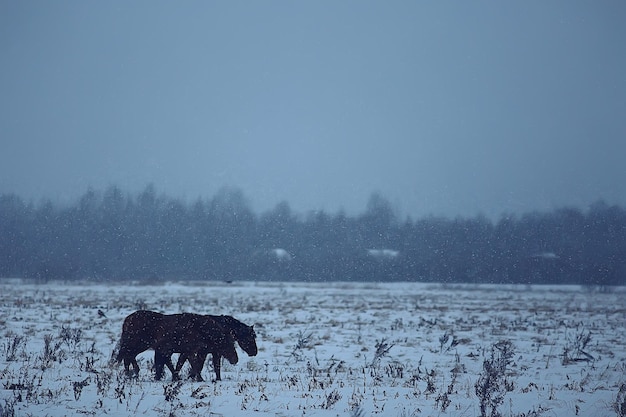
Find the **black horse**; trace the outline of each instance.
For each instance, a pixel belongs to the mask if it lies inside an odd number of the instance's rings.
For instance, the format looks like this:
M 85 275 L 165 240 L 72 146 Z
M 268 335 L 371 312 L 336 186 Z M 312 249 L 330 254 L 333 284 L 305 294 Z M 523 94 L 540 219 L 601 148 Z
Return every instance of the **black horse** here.
M 215 320 L 208 316 L 187 313 L 168 315 L 144 310 L 140 310 L 131 314 L 124 320 L 117 361 L 123 361 L 126 372 L 131 375 L 130 366 L 132 365 L 135 375 L 139 374 L 139 367 L 136 360 L 136 356 L 145 350 L 152 349 L 164 358 L 163 364 L 167 365 L 171 372 L 173 381 L 178 379 L 178 373 L 171 361 L 171 354 L 180 353 L 189 359 L 192 369 L 192 374 L 200 378 L 200 373 L 208 353 L 226 357 L 232 365 L 238 363 L 238 358 L 234 345 L 234 340 L 230 331 L 226 330 Z
M 213 319 L 229 332 L 242 349 L 250 356 L 256 356 L 258 352 L 256 341 L 256 334 L 253 327 L 245 324 L 231 316 L 225 315 L 216 316 L 214 315 L 207 315 L 206 317 Z M 172 359 L 164 352 L 155 350 L 155 371 L 157 380 L 162 378 L 164 367 Z M 191 358 L 184 352 L 179 356 L 175 370 L 177 374 L 187 360 L 203 364 L 206 359 L 207 354 L 193 358 Z M 212 361 L 217 380 L 221 380 L 221 359 L 222 355 L 218 352 L 210 352 L 212 355 Z M 197 364 L 196 367 L 192 366 L 190 377 L 198 380 L 202 380 L 201 376 L 196 372 Z

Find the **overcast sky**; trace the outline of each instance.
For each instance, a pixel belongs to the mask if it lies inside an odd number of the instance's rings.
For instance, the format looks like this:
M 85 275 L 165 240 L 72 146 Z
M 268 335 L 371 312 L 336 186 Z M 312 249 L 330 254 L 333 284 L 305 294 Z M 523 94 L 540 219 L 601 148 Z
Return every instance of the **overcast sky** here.
M 212 197 L 222 186 L 240 187 L 258 213 L 286 200 L 297 213 L 318 209 L 362 213 L 372 192 L 383 194 L 402 215 L 491 216 L 570 206 L 584 208 L 598 199 L 626 206 L 626 1 L 524 1 L 520 2 L 256 1 L 186 2 L 0 1 L 0 193 L 15 193 L 36 203 L 44 198 L 73 202 L 90 187 L 101 190 L 112 184 L 133 193 L 153 182 L 158 192 L 188 200 Z

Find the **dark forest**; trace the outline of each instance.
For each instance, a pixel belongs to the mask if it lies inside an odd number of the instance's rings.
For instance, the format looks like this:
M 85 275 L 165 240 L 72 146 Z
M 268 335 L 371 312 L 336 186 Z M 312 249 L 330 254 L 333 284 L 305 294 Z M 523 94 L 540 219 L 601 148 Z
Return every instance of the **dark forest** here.
M 453 219 L 431 216 L 419 219 L 399 219 L 390 203 L 378 193 L 373 193 L 363 213 L 355 216 L 317 211 L 302 215 L 293 213 L 287 202 L 279 203 L 273 210 L 256 215 L 239 189 L 224 188 L 209 199 L 190 203 L 158 194 L 152 184 L 134 196 L 114 186 L 102 191 L 88 190 L 73 204 L 64 206 L 47 201 L 29 204 L 14 194 L 0 195 L 0 277 L 21 277 L 43 282 L 50 280 L 127 280 L 153 282 L 167 280 L 388 281 L 411 281 L 453 283 L 575 284 L 590 286 L 626 285 L 626 210 L 598 201 L 585 210 L 569 208 L 515 215 L 502 215 L 496 222 L 481 216 Z

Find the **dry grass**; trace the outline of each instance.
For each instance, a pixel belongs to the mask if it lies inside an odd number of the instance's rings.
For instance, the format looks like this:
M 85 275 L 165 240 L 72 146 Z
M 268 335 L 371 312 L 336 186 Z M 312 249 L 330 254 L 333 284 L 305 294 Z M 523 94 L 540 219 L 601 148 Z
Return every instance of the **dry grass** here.
M 456 416 L 623 415 L 626 347 L 620 342 L 626 337 L 624 295 L 575 291 L 502 291 L 417 285 L 347 284 L 218 284 L 164 285 L 153 286 L 1 285 L 0 302 L 3 312 L 0 370 L 0 405 L 6 415 L 82 414 L 87 415 L 232 415 L 243 412 L 259 415 L 390 415 L 405 416 L 452 415 Z M 150 371 L 151 353 L 139 355 L 141 370 L 139 379 L 127 379 L 110 358 L 120 332 L 123 318 L 139 307 L 170 313 L 182 311 L 233 315 L 250 324 L 256 323 L 260 355 L 250 358 L 240 351 L 239 365 L 224 364 L 222 383 L 156 383 Z

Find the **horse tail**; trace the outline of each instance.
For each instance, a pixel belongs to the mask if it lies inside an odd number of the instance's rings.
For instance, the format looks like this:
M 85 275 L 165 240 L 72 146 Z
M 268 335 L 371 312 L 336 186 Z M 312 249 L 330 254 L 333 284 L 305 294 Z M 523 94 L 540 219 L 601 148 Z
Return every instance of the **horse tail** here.
M 110 360 L 110 363 L 115 364 L 119 364 L 123 359 L 122 354 L 121 343 L 121 339 L 116 342 L 116 343 L 113 349 Z
M 132 345 L 132 337 L 129 328 L 137 312 L 131 314 L 125 318 L 123 323 L 121 335 L 114 348 L 111 359 L 115 358 L 115 362 L 119 363 L 121 362 L 128 356 L 130 348 Z
M 113 354 L 117 363 L 122 362 L 130 353 L 132 345 L 132 337 L 126 329 L 122 329 L 122 333 L 120 338 L 114 347 Z

